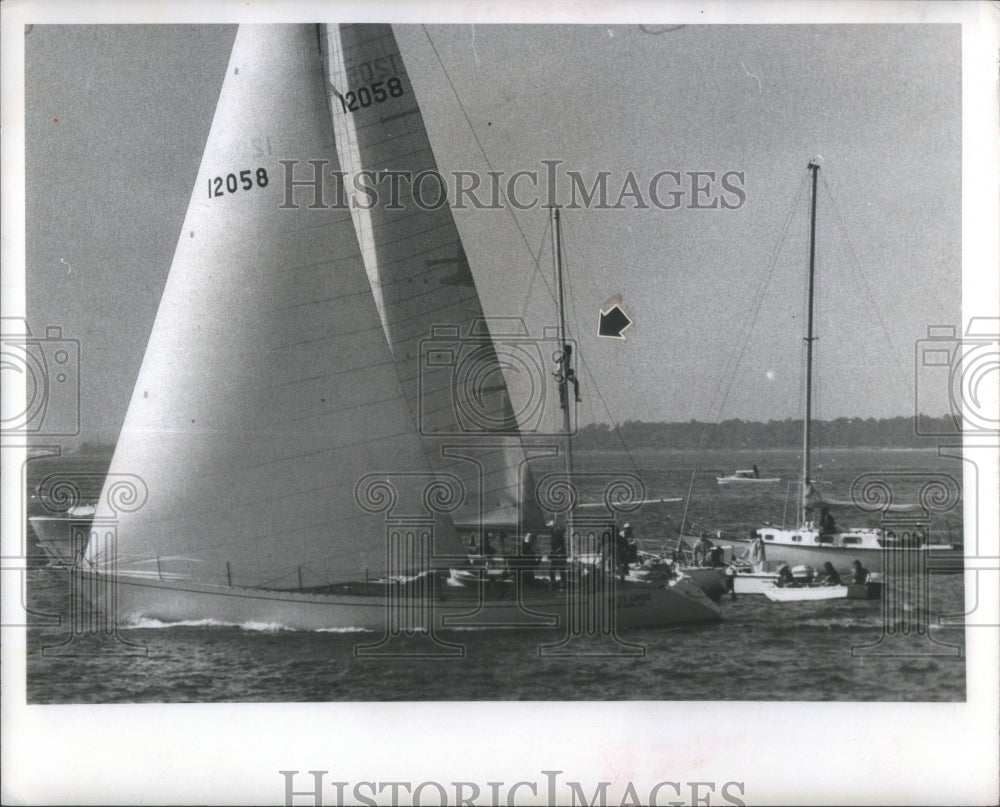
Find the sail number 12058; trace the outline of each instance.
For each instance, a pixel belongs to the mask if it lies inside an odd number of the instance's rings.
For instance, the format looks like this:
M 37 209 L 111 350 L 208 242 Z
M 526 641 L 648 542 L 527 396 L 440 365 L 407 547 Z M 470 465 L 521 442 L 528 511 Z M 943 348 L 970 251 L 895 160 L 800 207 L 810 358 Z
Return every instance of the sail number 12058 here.
M 362 108 L 368 107 L 373 103 L 381 103 L 390 98 L 400 97 L 405 91 L 399 77 L 395 76 L 385 81 L 375 82 L 369 85 L 359 87 L 354 90 L 349 90 L 343 94 L 336 94 L 342 105 L 343 113 L 355 112 Z
M 234 173 L 230 173 L 225 176 L 208 177 L 208 194 L 210 198 L 224 196 L 224 190 L 231 194 L 235 193 L 239 190 L 249 191 L 256 186 L 262 188 L 266 187 L 268 183 L 268 176 L 265 168 L 259 167 L 256 171 L 248 170 L 240 171 L 238 175 Z

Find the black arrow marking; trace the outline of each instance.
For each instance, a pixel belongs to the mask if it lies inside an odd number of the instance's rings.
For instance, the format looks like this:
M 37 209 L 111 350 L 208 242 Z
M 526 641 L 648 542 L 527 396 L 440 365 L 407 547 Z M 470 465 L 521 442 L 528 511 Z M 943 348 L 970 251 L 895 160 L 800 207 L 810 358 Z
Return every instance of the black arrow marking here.
M 618 305 L 614 305 L 609 311 L 599 310 L 599 322 L 598 335 L 602 337 L 622 339 L 627 339 L 622 333 L 633 325 L 632 321 L 624 311 Z

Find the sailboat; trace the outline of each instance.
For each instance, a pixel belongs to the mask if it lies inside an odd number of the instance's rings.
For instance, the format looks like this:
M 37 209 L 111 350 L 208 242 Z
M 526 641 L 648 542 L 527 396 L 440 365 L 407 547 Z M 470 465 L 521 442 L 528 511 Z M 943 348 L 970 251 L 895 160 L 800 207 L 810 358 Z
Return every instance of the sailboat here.
M 466 555 L 455 523 L 506 524 L 520 530 L 542 521 L 523 443 L 496 353 L 496 337 L 483 316 L 476 285 L 447 205 L 431 211 L 400 201 L 403 210 L 338 203 L 333 180 L 384 169 L 426 170 L 435 163 L 419 109 L 390 25 L 249 25 L 239 29 L 177 248 L 80 569 L 88 587 L 126 623 L 133 618 L 274 624 L 296 629 L 366 629 L 427 634 L 450 628 L 562 627 L 586 610 L 608 613 L 614 627 L 659 626 L 717 620 L 721 612 L 690 579 L 586 587 L 604 574 L 581 567 L 564 590 L 461 584 L 448 571 Z M 453 360 L 427 361 L 426 341 L 449 341 L 457 353 L 472 343 L 477 369 L 492 383 L 470 402 Z M 572 511 L 566 516 L 571 548 L 595 537 L 574 525 Z M 463 406 L 494 428 L 467 434 Z M 122 475 L 142 481 L 123 492 Z
M 828 561 L 841 571 L 846 571 L 857 559 L 871 572 L 883 573 L 887 553 L 903 563 L 892 563 L 894 572 L 907 569 L 906 558 L 916 551 L 940 559 L 961 569 L 962 546 L 958 545 L 927 543 L 924 535 L 918 531 L 902 533 L 898 537 L 890 530 L 878 528 L 841 528 L 837 526 L 822 495 L 815 487 L 811 471 L 811 436 L 814 324 L 814 291 L 816 252 L 817 183 L 820 166 L 817 158 L 807 165 L 811 174 L 810 241 L 808 272 L 808 287 L 805 377 L 805 415 L 803 423 L 803 459 L 798 528 L 779 529 L 769 525 L 753 530 L 747 539 L 727 536 L 726 540 L 743 544 L 751 544 L 762 559 L 754 570 L 737 569 L 737 576 L 744 572 L 761 578 L 774 571 L 779 561 L 793 566 L 806 565 L 818 568 Z M 937 561 L 934 567 L 942 568 Z

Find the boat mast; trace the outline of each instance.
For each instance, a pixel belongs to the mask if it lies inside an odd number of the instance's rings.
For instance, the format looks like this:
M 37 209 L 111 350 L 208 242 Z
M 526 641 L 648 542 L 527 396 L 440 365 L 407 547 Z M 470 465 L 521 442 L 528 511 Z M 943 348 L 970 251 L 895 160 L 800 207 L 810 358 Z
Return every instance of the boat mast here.
M 812 393 L 812 357 L 814 337 L 813 329 L 814 323 L 814 288 L 816 229 L 817 186 L 819 166 L 818 158 L 813 158 L 808 167 L 812 174 L 812 187 L 810 217 L 810 238 L 807 317 L 806 354 L 805 411 L 803 435 L 803 479 L 801 499 L 801 524 L 806 524 L 807 495 L 810 484 L 810 444 Z
M 568 484 L 572 484 L 573 473 L 572 430 L 570 404 L 570 387 L 574 372 L 572 368 L 572 349 L 567 340 L 565 321 L 564 292 L 560 220 L 560 208 L 554 205 L 552 211 L 553 253 L 554 257 L 558 295 L 559 330 L 558 335 L 561 352 L 559 361 L 560 367 L 557 377 L 559 388 L 559 397 L 563 415 L 563 430 L 566 442 L 564 455 L 566 479 Z M 566 517 L 566 537 L 568 554 L 572 558 L 575 554 L 572 536 L 572 509 Z

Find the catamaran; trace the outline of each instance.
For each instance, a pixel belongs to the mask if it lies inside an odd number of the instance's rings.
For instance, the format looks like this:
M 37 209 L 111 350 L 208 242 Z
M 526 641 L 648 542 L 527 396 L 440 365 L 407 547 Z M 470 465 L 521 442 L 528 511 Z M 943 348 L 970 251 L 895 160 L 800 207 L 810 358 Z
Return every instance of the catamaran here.
M 520 531 L 545 524 L 497 354 L 495 329 L 484 319 L 475 281 L 448 207 L 420 208 L 410 198 L 369 208 L 337 202 L 334 181 L 376 170 L 437 170 L 423 119 L 390 25 L 248 25 L 237 34 L 183 228 L 82 562 L 82 575 L 122 622 L 139 615 L 158 619 L 275 624 L 298 629 L 365 629 L 425 633 L 448 628 L 563 627 L 584 614 L 604 614 L 614 627 L 661 626 L 717 620 L 721 610 L 689 579 L 616 581 L 601 564 L 576 563 L 582 547 L 607 544 L 607 533 L 566 513 L 568 585 L 563 589 L 457 581 L 449 571 L 467 557 L 454 522 L 513 523 Z M 559 385 L 564 404 L 569 394 L 569 352 Z M 573 478 L 568 427 L 565 442 L 568 480 Z M 140 480 L 123 492 L 122 479 Z

